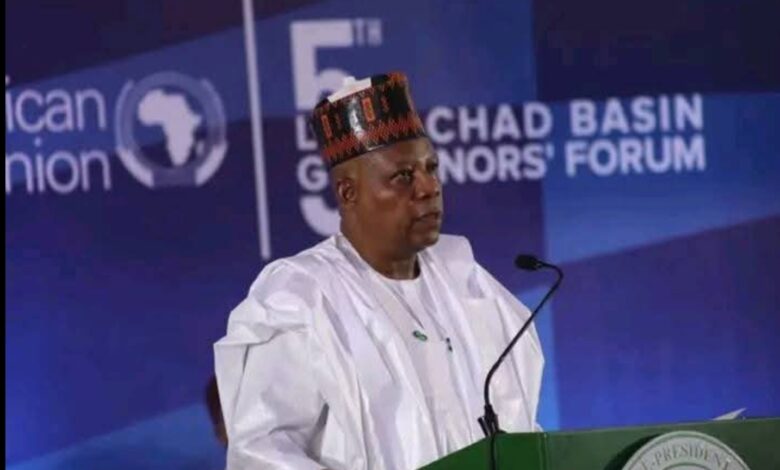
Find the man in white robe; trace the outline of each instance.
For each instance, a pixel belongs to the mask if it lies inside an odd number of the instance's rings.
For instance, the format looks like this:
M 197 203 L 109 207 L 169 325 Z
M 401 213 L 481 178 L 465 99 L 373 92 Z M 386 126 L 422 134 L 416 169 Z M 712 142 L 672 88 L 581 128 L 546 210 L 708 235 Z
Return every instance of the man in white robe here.
M 297 255 L 267 264 L 250 288 L 248 297 L 230 314 L 227 335 L 215 345 L 216 372 L 229 441 L 227 469 L 261 469 L 402 470 L 418 468 L 483 438 L 477 419 L 482 413 L 482 388 L 486 372 L 531 313 L 476 262 L 466 238 L 439 234 L 443 211 L 441 186 L 437 174 L 437 157 L 410 100 L 406 78 L 396 72 L 353 83 L 322 102 L 314 110 L 312 124 L 329 171 L 341 214 L 341 232 Z M 534 431 L 544 357 L 535 330 L 530 328 L 493 378 L 491 399 L 506 432 Z

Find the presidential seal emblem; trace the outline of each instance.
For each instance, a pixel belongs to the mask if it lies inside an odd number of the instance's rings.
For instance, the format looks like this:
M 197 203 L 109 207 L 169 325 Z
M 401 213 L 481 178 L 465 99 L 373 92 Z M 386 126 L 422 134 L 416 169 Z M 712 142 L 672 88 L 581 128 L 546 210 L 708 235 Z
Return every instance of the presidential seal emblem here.
M 676 431 L 659 436 L 653 439 L 638 450 L 623 468 L 625 470 L 749 470 L 748 466 L 735 452 L 722 442 L 709 435 L 692 431 Z

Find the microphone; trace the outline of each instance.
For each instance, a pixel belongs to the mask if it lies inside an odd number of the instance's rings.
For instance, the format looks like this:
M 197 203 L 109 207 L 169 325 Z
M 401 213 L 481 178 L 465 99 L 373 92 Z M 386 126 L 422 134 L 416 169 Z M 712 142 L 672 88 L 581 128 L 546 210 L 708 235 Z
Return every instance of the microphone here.
M 555 271 L 557 275 L 556 281 L 536 307 L 531 314 L 488 372 L 484 386 L 484 407 L 485 415 L 479 418 L 478 421 L 483 431 L 487 437 L 493 437 L 500 432 L 498 417 L 491 405 L 489 392 L 491 379 L 506 357 L 520 338 L 525 332 L 541 309 L 547 301 L 558 288 L 562 281 L 564 276 L 562 270 L 556 266 L 540 260 L 533 255 L 521 254 L 516 257 L 515 262 L 516 267 L 529 271 L 536 271 L 542 269 L 551 269 Z
M 515 262 L 515 266 L 521 269 L 529 271 L 535 271 L 539 269 L 546 264 L 541 261 L 532 255 L 525 254 L 521 254 L 516 257 Z

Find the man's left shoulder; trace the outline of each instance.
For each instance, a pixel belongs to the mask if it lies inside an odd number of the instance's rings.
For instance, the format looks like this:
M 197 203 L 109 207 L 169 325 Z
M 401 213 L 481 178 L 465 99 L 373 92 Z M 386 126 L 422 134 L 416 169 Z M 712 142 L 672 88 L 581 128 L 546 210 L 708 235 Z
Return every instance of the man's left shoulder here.
M 471 245 L 469 241 L 466 237 L 460 235 L 446 234 L 441 234 L 437 242 L 429 248 L 433 253 L 439 256 L 454 257 L 463 260 L 473 261 L 474 257 Z
M 475 260 L 471 245 L 468 239 L 464 236 L 448 234 L 441 234 L 436 244 L 428 248 L 429 253 L 436 259 L 457 271 L 466 268 L 473 267 Z

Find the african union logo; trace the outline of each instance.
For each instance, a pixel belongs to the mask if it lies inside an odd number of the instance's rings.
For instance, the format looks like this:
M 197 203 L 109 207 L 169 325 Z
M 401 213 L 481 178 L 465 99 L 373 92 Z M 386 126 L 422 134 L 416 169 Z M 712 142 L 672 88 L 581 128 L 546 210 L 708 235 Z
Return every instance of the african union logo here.
M 650 441 L 637 451 L 623 468 L 625 470 L 749 470 L 749 468 L 741 458 L 731 449 L 723 443 L 712 437 L 698 432 L 688 431 L 677 431 L 662 435 Z
M 119 96 L 116 108 L 115 129 L 118 155 L 123 164 L 134 177 L 146 186 L 152 188 L 168 186 L 199 186 L 205 183 L 216 173 L 224 158 L 227 150 L 225 113 L 221 99 L 209 81 L 204 79 L 197 80 L 176 72 L 165 72 L 152 75 L 136 83 L 131 81 L 125 84 Z

